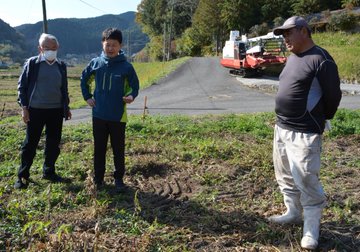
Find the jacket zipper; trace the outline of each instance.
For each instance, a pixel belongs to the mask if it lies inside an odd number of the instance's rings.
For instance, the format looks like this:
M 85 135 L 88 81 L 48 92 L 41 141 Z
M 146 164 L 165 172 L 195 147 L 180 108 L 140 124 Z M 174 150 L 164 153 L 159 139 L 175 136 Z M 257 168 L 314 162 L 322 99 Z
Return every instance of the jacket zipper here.
M 110 92 L 112 85 L 112 72 L 110 75 L 110 79 L 109 90 Z
M 37 85 L 37 81 L 35 81 L 34 87 L 30 96 L 28 107 L 29 109 L 30 107 L 30 106 L 35 90 Z
M 105 90 L 105 85 L 106 77 L 106 73 L 104 73 L 103 78 L 103 90 Z

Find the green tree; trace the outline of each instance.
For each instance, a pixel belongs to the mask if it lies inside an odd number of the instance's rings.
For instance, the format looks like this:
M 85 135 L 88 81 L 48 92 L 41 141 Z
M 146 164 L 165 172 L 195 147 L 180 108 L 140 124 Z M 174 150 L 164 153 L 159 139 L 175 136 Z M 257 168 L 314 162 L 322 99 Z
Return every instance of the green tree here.
M 321 4 L 321 0 L 298 0 L 300 1 L 295 1 L 292 5 L 292 6 L 294 13 L 294 14 L 303 16 L 314 12 L 319 12 L 320 10 Z
M 151 60 L 160 61 L 162 60 L 164 55 L 163 46 L 163 37 L 161 36 L 152 36 L 148 45 L 148 49 L 149 57 Z
M 198 30 L 196 27 L 191 27 L 187 29 L 186 29 L 182 37 L 177 40 L 177 45 L 178 43 L 177 50 L 179 56 L 202 56 L 202 45 L 203 47 L 202 39 Z
M 191 27 L 196 27 L 196 31 L 198 32 L 197 39 L 200 39 L 203 49 L 204 47 L 213 46 L 217 52 L 219 49 L 222 32 L 221 13 L 220 3 L 223 1 L 219 0 L 214 0 L 210 1 L 206 0 L 200 0 L 198 7 L 194 15 L 193 20 L 193 26 Z
M 136 17 L 136 22 L 141 25 L 144 32 L 150 36 L 155 36 L 163 34 L 164 24 L 167 20 L 166 21 L 167 11 L 167 0 L 142 0 L 137 9 L 138 11 Z
M 328 10 L 326 9 L 331 10 L 336 10 L 341 8 L 342 0 L 322 0 L 321 3 L 321 10 L 319 11 Z
M 169 0 L 168 5 L 168 31 L 167 41 L 168 41 L 167 46 L 167 60 L 171 59 L 178 54 L 175 40 L 181 37 L 186 29 L 192 26 L 192 20 L 193 16 L 198 4 L 199 0 Z
M 293 13 L 297 15 L 303 15 L 303 16 L 308 14 L 320 12 L 327 9 L 331 10 L 335 10 L 336 9 L 341 8 L 341 0 L 299 0 L 297 1 L 293 1 L 295 2 L 291 5 L 293 9 Z
M 240 30 L 243 34 L 247 32 L 249 28 L 256 24 L 262 23 L 262 19 L 260 7 L 260 1 L 252 1 L 252 2 L 245 0 L 223 0 L 221 4 L 221 20 L 224 25 L 224 27 L 227 31 L 234 30 Z
M 198 0 L 142 0 L 138 7 L 138 11 L 136 20 L 142 27 L 144 32 L 148 34 L 151 40 L 150 44 L 158 49 L 154 50 L 150 49 L 152 56 L 156 55 L 156 58 L 160 57 L 153 51 L 159 52 L 159 48 L 162 48 L 163 59 L 164 58 L 170 59 L 172 55 L 175 55 L 175 49 L 173 40 L 181 37 L 185 30 L 192 25 L 192 18 L 198 4 Z
M 168 5 L 168 20 L 170 20 L 171 27 L 172 31 L 172 36 L 176 38 L 176 37 L 180 37 L 184 31 L 192 25 L 192 19 L 195 12 L 196 11 L 199 0 L 169 0 Z
M 292 12 L 292 9 L 288 7 L 290 6 L 296 1 L 294 0 L 263 0 L 261 6 L 261 11 L 262 19 L 269 24 L 271 24 L 271 21 L 274 20 L 279 17 L 284 18 L 291 16 Z

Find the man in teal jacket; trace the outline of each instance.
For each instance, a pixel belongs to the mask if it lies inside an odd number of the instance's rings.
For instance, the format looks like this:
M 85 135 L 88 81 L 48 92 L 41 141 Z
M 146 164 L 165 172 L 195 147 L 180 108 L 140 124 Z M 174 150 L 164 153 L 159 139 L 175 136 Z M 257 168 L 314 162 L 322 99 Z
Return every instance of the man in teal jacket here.
M 122 44 L 122 35 L 121 31 L 115 28 L 108 28 L 102 32 L 102 40 L 103 52 L 99 57 L 93 58 L 82 73 L 81 82 L 81 88 L 83 97 L 92 109 L 93 118 L 94 154 L 94 181 L 98 188 L 104 184 L 105 165 L 107 144 L 109 136 L 113 152 L 115 169 L 114 176 L 116 190 L 120 192 L 127 188 L 122 180 L 125 173 L 125 130 L 127 119 L 126 105 L 134 101 L 138 94 L 139 86 L 139 81 L 136 73 L 132 65 L 128 62 L 121 48 Z M 96 83 L 91 93 L 92 82 Z

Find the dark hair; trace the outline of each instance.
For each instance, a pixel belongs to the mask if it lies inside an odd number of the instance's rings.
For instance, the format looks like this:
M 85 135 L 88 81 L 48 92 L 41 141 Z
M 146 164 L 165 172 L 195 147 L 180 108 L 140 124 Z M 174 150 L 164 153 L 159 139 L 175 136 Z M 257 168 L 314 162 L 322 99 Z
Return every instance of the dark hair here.
M 102 33 L 102 42 L 106 41 L 104 40 L 113 39 L 119 41 L 120 45 L 122 42 L 122 33 L 119 29 L 115 28 L 106 28 Z

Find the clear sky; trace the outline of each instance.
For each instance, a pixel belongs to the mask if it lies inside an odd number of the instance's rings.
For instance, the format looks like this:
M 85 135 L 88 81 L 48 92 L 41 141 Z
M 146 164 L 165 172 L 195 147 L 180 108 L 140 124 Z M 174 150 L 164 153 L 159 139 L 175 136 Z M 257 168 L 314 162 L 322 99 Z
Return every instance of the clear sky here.
M 129 11 L 137 11 L 137 5 L 140 4 L 141 0 L 45 0 L 47 20 L 59 18 L 80 18 L 95 17 L 110 14 L 120 14 Z M 32 24 L 43 20 L 42 0 L 0 0 L 0 19 L 7 23 L 13 27 L 23 24 Z

